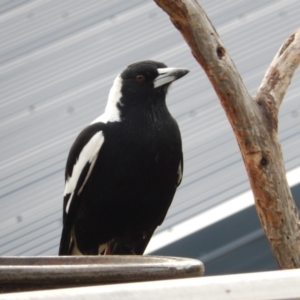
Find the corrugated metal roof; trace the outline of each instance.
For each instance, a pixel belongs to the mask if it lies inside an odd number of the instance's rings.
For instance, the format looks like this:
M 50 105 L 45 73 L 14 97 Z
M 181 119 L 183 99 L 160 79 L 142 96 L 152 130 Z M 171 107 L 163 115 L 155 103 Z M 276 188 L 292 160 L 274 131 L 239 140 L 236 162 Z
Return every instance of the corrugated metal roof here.
M 250 188 L 235 139 L 225 115 L 209 82 L 195 61 L 185 43 L 164 12 L 150 0 L 112 1 L 85 0 L 45 1 L 11 1 L 1 1 L 0 10 L 0 137 L 1 145 L 0 168 L 0 255 L 48 255 L 57 253 L 61 227 L 63 179 L 63 172 L 68 151 L 80 129 L 97 117 L 104 109 L 109 89 L 115 76 L 128 64 L 143 59 L 154 59 L 163 61 L 169 66 L 189 68 L 192 72 L 172 86 L 168 99 L 169 108 L 179 123 L 183 138 L 185 162 L 184 178 L 165 221 L 158 231 L 164 230 L 239 194 Z M 300 12 L 300 1 L 251 0 L 229 1 L 206 0 L 201 2 L 220 34 L 251 93 L 255 92 L 267 67 L 284 39 L 299 26 Z M 280 134 L 287 171 L 300 165 L 298 151 L 300 144 L 299 124 L 300 106 L 297 100 L 300 92 L 297 88 L 298 74 L 293 81 L 280 112 Z

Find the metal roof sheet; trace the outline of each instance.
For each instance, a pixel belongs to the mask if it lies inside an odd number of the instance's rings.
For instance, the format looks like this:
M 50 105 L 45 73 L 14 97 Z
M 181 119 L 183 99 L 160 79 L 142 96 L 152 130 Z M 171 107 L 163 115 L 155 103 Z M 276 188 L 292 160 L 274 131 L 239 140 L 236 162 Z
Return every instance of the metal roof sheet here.
M 150 0 L 114 1 L 83 0 L 53 1 L 20 1 L 2 1 L 0 7 L 0 140 L 1 146 L 0 167 L 0 255 L 48 255 L 57 253 L 61 227 L 63 175 L 68 150 L 80 129 L 97 117 L 104 109 L 109 89 L 115 76 L 128 64 L 143 59 L 154 59 L 163 61 L 169 66 L 189 68 L 192 72 L 171 87 L 168 99 L 169 109 L 178 121 L 182 133 L 185 161 L 184 178 L 165 221 L 158 231 L 166 230 L 172 226 L 227 200 L 249 189 L 247 177 L 233 133 L 215 94 L 203 71 L 198 66 L 185 43 L 164 12 Z M 258 87 L 265 71 L 281 44 L 290 33 L 299 26 L 300 1 L 249 0 L 229 1 L 206 0 L 201 2 L 215 25 L 238 68 L 249 91 L 253 94 Z M 294 78 L 281 109 L 279 128 L 287 171 L 300 165 L 298 150 L 300 146 L 299 122 L 299 73 Z

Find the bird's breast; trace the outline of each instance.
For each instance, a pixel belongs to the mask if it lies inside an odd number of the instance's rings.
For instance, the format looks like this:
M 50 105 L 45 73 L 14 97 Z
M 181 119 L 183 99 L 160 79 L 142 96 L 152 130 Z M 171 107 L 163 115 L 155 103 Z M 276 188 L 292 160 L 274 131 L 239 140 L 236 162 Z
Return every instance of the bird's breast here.
M 154 123 L 144 118 L 143 122 L 140 120 L 115 124 L 111 124 L 109 129 L 104 132 L 105 142 L 101 151 L 102 156 L 108 166 L 127 172 L 127 177 L 132 174 L 137 177 L 136 173 L 140 172 L 142 175 L 148 172 L 150 177 L 152 172 L 162 172 L 165 170 L 176 173 L 182 153 L 180 132 L 176 121 L 173 119 L 166 120 Z M 174 168 L 174 171 L 169 170 Z

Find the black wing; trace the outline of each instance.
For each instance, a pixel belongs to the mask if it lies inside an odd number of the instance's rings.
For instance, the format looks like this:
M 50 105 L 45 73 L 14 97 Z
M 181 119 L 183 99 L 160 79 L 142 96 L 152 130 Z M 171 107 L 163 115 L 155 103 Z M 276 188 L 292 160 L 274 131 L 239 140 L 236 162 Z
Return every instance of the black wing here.
M 80 195 L 90 175 L 98 156 L 101 147 L 104 141 L 103 130 L 105 124 L 101 123 L 95 123 L 85 128 L 79 135 L 72 146 L 68 156 L 65 173 L 65 184 L 63 210 L 63 227 L 59 251 L 59 255 L 67 255 L 71 253 L 75 242 L 72 237 L 72 229 L 78 206 L 81 200 Z

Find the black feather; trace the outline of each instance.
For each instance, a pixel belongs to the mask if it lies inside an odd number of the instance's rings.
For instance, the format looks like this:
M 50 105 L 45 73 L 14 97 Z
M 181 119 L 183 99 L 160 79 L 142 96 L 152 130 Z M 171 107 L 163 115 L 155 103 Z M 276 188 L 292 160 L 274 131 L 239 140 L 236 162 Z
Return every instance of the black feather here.
M 70 151 L 66 167 L 66 182 L 73 176 L 74 168 L 85 147 L 94 136 L 100 132 L 104 140 L 99 149 L 93 165 L 89 159 L 84 160 L 79 178 L 76 182 L 75 189 L 65 195 L 63 217 L 64 221 L 59 254 L 64 255 L 72 254 L 75 246 L 83 255 L 98 254 L 100 245 L 105 245 L 107 254 L 143 254 L 155 230 L 163 221 L 174 196 L 177 187 L 180 183 L 178 172 L 182 172 L 183 166 L 182 146 L 179 128 L 176 122 L 168 111 L 165 100 L 168 86 L 173 81 L 185 75 L 187 70 L 169 71 L 164 64 L 151 61 L 146 61 L 131 65 L 123 71 L 115 83 L 110 96 L 104 118 L 84 129 L 77 138 Z M 160 82 L 156 81 L 164 76 L 170 76 Z M 111 120 L 109 115 L 113 110 L 114 114 Z M 138 74 L 144 76 L 137 79 Z M 170 72 L 165 75 L 163 70 Z

